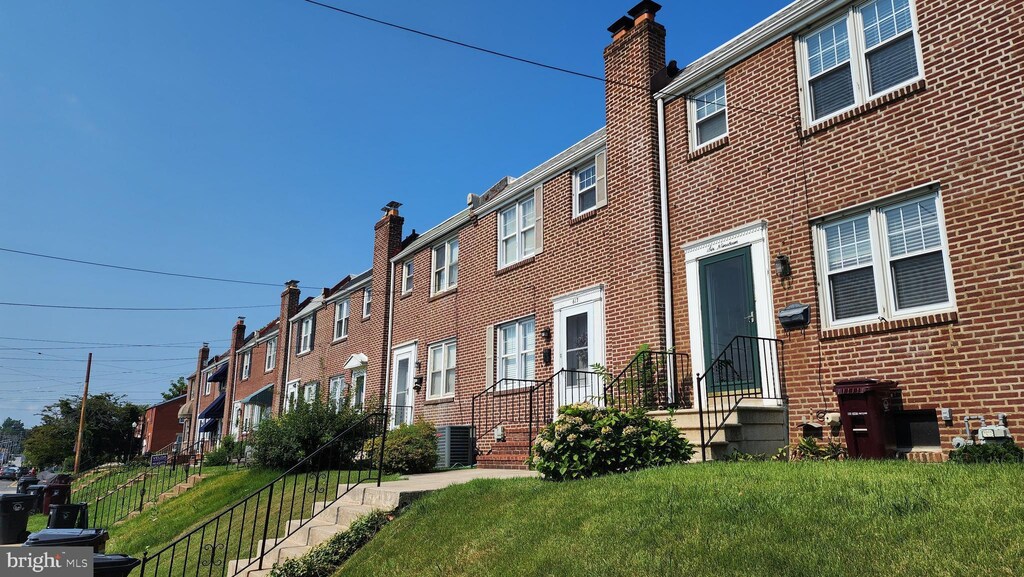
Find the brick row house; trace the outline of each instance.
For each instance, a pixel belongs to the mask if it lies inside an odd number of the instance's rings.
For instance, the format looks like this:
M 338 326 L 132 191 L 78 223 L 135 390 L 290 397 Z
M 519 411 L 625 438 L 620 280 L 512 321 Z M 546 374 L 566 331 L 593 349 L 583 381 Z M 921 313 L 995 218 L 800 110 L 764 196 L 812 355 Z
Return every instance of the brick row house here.
M 201 414 L 217 400 L 198 393 L 224 382 L 223 431 L 248 431 L 267 411 L 245 412 L 255 399 L 271 398 L 269 412 L 283 411 L 299 396 L 390 407 L 394 425 L 419 418 L 444 426 L 474 426 L 482 466 L 521 465 L 528 435 L 569 401 L 615 403 L 643 368 L 665 389 L 643 401 L 652 411 L 671 406 L 677 426 L 714 449 L 769 450 L 821 429 L 825 414 L 837 410 L 833 382 L 857 377 L 895 381 L 896 446 L 901 452 L 930 461 L 963 433 L 963 417 L 1008 415 L 1011 430 L 1024 406 L 1024 271 L 1014 257 L 1023 249 L 1024 89 L 1022 83 L 1024 3 L 938 2 L 934 0 L 799 0 L 682 69 L 666 61 L 665 28 L 654 19 L 661 6 L 644 0 L 609 28 L 613 39 L 605 50 L 606 126 L 517 178 L 505 177 L 425 233 L 404 235 L 398 203 L 391 203 L 375 226 L 372 268 L 300 302 L 296 282 L 286 285 L 279 318 L 248 338 L 236 325 L 228 354 L 210 359 L 203 348 L 184 409 L 191 432 L 215 426 Z M 256 349 L 273 342 L 275 365 Z M 267 371 L 252 378 L 254 362 Z

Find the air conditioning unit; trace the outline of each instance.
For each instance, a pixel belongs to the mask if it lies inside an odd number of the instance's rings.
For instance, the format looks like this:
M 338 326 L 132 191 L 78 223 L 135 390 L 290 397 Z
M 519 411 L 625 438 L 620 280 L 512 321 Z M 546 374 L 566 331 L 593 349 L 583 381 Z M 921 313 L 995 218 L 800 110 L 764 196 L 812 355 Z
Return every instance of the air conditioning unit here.
M 438 459 L 436 467 L 442 469 L 463 466 L 471 466 L 475 463 L 473 446 L 472 427 L 467 425 L 461 426 L 449 426 L 439 427 L 437 431 L 437 439 Z

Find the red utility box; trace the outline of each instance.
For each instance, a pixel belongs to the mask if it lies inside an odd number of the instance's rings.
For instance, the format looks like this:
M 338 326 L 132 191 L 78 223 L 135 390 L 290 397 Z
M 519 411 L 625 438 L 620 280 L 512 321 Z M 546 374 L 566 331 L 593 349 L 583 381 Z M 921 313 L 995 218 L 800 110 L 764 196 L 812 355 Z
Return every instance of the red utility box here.
M 884 459 L 893 455 L 893 425 L 889 404 L 896 383 L 891 381 L 866 378 L 837 380 L 833 389 L 838 398 L 842 425 L 850 458 Z

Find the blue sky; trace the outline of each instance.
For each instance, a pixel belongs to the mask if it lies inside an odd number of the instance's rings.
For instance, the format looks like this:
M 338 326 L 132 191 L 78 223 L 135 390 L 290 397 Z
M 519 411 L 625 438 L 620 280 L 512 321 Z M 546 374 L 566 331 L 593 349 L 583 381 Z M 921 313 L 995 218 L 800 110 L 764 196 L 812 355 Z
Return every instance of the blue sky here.
M 480 193 L 506 174 L 518 176 L 604 124 L 601 83 L 506 61 L 351 18 L 297 0 L 197 2 L 58 2 L 34 0 L 0 4 L 0 247 L 131 266 L 281 284 L 295 278 L 308 287 L 330 286 L 347 274 L 369 268 L 373 225 L 386 201 L 399 200 L 408 229 L 426 230 L 463 207 L 466 193 Z M 253 329 L 273 318 L 281 289 L 161 277 L 45 260 L 0 252 L 0 301 L 98 306 L 166 307 L 271 305 L 262 309 L 195 312 L 101 312 L 0 307 L 0 419 L 9 415 L 35 425 L 40 407 L 66 394 L 80 394 L 87 352 L 96 353 L 91 390 L 122 393 L 135 402 L 153 403 L 171 379 L 191 372 L 199 343 L 210 340 L 216 353 L 225 348 L 235 316 L 244 315 Z M 633 2 L 381 2 L 337 0 L 339 7 L 589 74 L 603 75 L 602 49 L 610 40 L 605 28 L 631 7 Z M 668 56 L 684 66 L 786 5 L 782 0 L 720 0 L 713 3 L 667 2 L 657 19 L 668 28 Z M 173 345 L 164 347 L 103 348 L 26 339 Z

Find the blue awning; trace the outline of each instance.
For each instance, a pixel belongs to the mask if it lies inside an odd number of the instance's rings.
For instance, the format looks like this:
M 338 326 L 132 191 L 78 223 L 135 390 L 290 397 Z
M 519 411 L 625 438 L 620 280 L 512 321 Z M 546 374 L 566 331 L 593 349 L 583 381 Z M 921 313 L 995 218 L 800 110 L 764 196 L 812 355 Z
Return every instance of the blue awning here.
M 264 406 L 269 406 L 272 404 L 273 390 L 273 384 L 270 384 L 247 396 L 238 401 L 243 404 L 250 404 Z
M 207 382 L 226 382 L 226 380 L 228 369 L 228 364 L 230 363 L 225 362 L 215 371 L 208 377 Z
M 200 427 L 199 431 L 203 433 L 214 433 L 218 432 L 219 420 L 209 419 Z
M 221 393 L 212 403 L 199 413 L 198 418 L 201 419 L 221 419 L 223 416 L 225 394 Z

